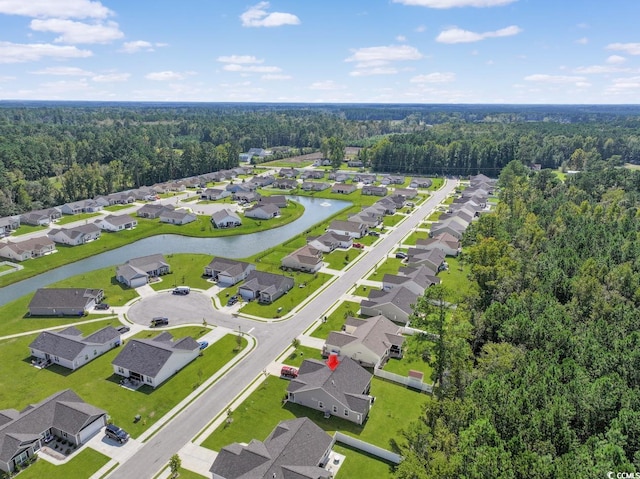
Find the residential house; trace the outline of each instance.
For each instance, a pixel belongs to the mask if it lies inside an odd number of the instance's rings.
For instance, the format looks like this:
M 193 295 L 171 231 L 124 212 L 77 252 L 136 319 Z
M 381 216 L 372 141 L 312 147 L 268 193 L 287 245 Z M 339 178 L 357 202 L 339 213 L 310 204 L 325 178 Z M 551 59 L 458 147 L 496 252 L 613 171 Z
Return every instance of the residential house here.
M 460 240 L 450 234 L 445 232 L 438 235 L 432 238 L 420 239 L 416 240 L 416 248 L 427 250 L 439 249 L 443 251 L 446 256 L 457 256 L 461 250 Z
M 125 214 L 121 215 L 109 215 L 95 220 L 95 224 L 103 231 L 114 232 L 133 229 L 138 226 L 138 220 L 128 215 Z
M 96 304 L 101 302 L 104 295 L 104 291 L 100 289 L 72 288 L 39 288 L 35 293 L 28 306 L 30 316 L 80 316 L 84 315 L 85 311 L 93 309 Z
M 20 227 L 20 216 L 9 216 L 0 218 L 0 238 L 4 237 L 9 235 Z
M 300 175 L 300 171 L 294 168 L 281 168 L 279 171 L 279 175 L 280 177 L 289 178 L 296 178 Z
M 329 173 L 328 178 L 330 180 L 332 180 L 341 183 L 345 183 L 345 182 L 350 180 L 351 179 L 351 175 L 347 172 L 337 171 L 338 172 L 333 172 Z
M 372 376 L 369 372 L 352 359 L 344 356 L 331 355 L 326 363 L 315 359 L 305 359 L 299 369 L 297 378 L 292 379 L 287 388 L 287 401 L 317 410 L 361 425 L 365 422 L 374 399 L 369 394 Z
M 424 265 L 430 268 L 432 271 L 437 272 L 441 271 L 444 267 L 445 253 L 442 249 L 436 248 L 429 250 L 418 248 L 409 248 L 407 252 L 407 262 L 409 266 L 417 266 Z
M 395 188 L 394 192 L 394 196 L 402 196 L 406 199 L 412 199 L 416 197 L 418 193 L 417 189 L 411 188 Z
M 93 223 L 87 223 L 87 224 L 65 229 L 52 229 L 46 234 L 50 239 L 57 243 L 64 244 L 71 246 L 75 246 L 83 244 L 99 239 L 101 234 L 101 229 Z
M 246 478 L 265 479 L 279 478 L 302 479 L 329 479 L 333 477 L 333 473 L 324 468 L 328 463 L 334 439 L 308 418 L 302 417 L 280 422 L 263 442 L 253 438 L 248 444 L 233 443 L 220 449 L 210 469 L 213 479 L 242 479 Z
M 56 437 L 60 438 L 77 447 L 85 443 L 105 426 L 107 413 L 103 410 L 86 403 L 73 390 L 67 389 L 56 393 L 37 403 L 31 404 L 20 411 L 13 409 L 0 410 L 0 470 L 10 474 L 35 455 L 38 450 Z
M 396 213 L 398 208 L 398 204 L 390 197 L 384 197 L 372 205 L 383 209 L 385 215 L 392 215 Z
M 55 221 L 56 220 L 61 218 L 62 214 L 59 209 L 53 208 L 48 208 L 48 209 L 32 211 L 24 214 L 20 216 L 20 220 L 21 224 L 25 224 L 33 226 L 46 226 Z
M 240 261 L 219 257 L 215 257 L 204 269 L 204 276 L 210 277 L 217 282 L 219 286 L 226 287 L 234 285 L 243 280 L 248 276 L 251 271 L 255 270 L 255 265 Z
M 346 318 L 343 330 L 330 332 L 323 346 L 322 353 L 326 358 L 330 353 L 349 357 L 364 367 L 379 368 L 390 358 L 401 358 L 403 354 L 402 347 L 405 339 L 401 334 L 401 328 L 383 315 L 379 315 L 365 320 L 351 317 Z
M 325 175 L 325 171 L 321 170 L 304 170 L 301 175 L 301 179 L 305 180 L 312 179 L 323 179 Z
M 255 176 L 251 178 L 250 183 L 253 183 L 257 187 L 262 188 L 273 184 L 276 178 L 272 175 L 262 175 L 260 176 Z
M 193 222 L 197 220 L 197 215 L 185 209 L 168 210 L 168 209 L 161 212 L 159 216 L 160 222 L 165 223 L 177 225 L 184 225 Z
M 464 226 L 454 221 L 448 221 L 446 222 L 440 222 L 432 224 L 429 232 L 430 236 L 434 237 L 439 235 L 443 233 L 448 233 L 456 238 L 460 240 L 462 237 L 466 229 Z
M 446 213 L 441 215 L 438 219 L 438 223 L 445 223 L 451 221 L 456 222 L 462 226 L 466 229 L 470 224 L 473 220 L 474 216 L 467 212 L 467 210 L 461 209 L 453 213 Z
M 274 204 L 280 208 L 284 208 L 287 207 L 287 201 L 286 196 L 282 195 L 274 195 L 270 196 L 263 196 L 258 199 L 258 205 L 270 204 Z
M 355 184 L 351 184 L 335 183 L 332 188 L 332 193 L 341 194 L 350 194 L 356 191 L 357 190 L 357 186 Z
M 401 175 L 387 175 L 382 178 L 381 183 L 382 185 L 397 184 L 403 184 L 405 181 L 405 177 Z
M 288 178 L 279 178 L 274 181 L 272 185 L 275 188 L 288 190 L 295 189 L 299 186 L 297 180 Z
M 431 179 L 427 178 L 422 178 L 414 177 L 411 181 L 409 187 L 412 188 L 429 188 L 433 184 Z
M 135 288 L 147 284 L 150 277 L 156 277 L 170 273 L 170 266 L 163 255 L 159 254 L 155 254 L 131 259 L 116 268 L 116 280 L 132 288 Z
M 310 273 L 314 273 L 320 270 L 323 265 L 321 251 L 307 244 L 281 259 L 281 268 L 287 270 L 295 270 Z
M 36 258 L 55 252 L 55 244 L 51 239 L 46 236 L 40 236 L 21 241 L 0 243 L 0 257 L 16 261 L 23 261 L 32 258 Z
M 294 284 L 294 280 L 290 277 L 261 271 L 254 270 L 249 273 L 244 282 L 238 289 L 238 293 L 247 301 L 253 300 L 257 300 L 262 303 L 271 303 L 293 288 Z
M 323 191 L 331 187 L 331 183 L 321 182 L 304 181 L 301 186 L 302 190 L 307 191 Z
M 63 205 L 58 207 L 63 214 L 74 215 L 84 213 L 91 213 L 99 211 L 103 209 L 103 205 L 91 199 L 90 199 L 67 203 Z
M 244 183 L 230 183 L 225 186 L 225 189 L 231 193 L 232 195 L 238 192 L 245 191 L 255 191 L 257 185 L 251 184 L 249 181 Z
M 388 194 L 388 190 L 385 186 L 365 185 L 362 188 L 361 193 L 362 195 L 385 196 Z
M 329 253 L 337 248 L 342 248 L 347 249 L 351 247 L 353 243 L 353 239 L 348 235 L 342 235 L 332 232 L 327 232 L 320 236 L 307 237 L 307 244 L 312 247 L 324 253 Z
M 441 279 L 436 276 L 437 271 L 424 264 L 414 267 L 406 267 L 400 268 L 398 275 L 384 274 L 382 282 L 382 289 L 385 291 L 390 291 L 395 288 L 400 287 L 406 288 L 418 296 L 422 296 L 426 289 L 435 284 L 439 284 Z
M 119 192 L 107 195 L 106 197 L 109 201 L 109 205 L 124 204 L 129 204 L 135 202 L 135 196 L 130 192 L 126 191 L 124 192 Z
M 228 228 L 240 226 L 242 222 L 240 218 L 236 213 L 229 209 L 225 208 L 212 214 L 211 217 L 211 221 L 216 228 Z
M 237 202 L 241 204 L 245 204 L 250 203 L 257 202 L 261 196 L 260 194 L 255 191 L 250 191 L 240 190 L 232 193 L 232 199 Z
M 261 148 L 251 148 L 245 153 L 240 153 L 240 161 L 251 162 L 253 157 L 257 157 L 261 159 L 266 157 L 272 154 L 272 152 Z
M 263 205 L 256 204 L 250 208 L 246 209 L 244 212 L 245 217 L 256 219 L 265 220 L 270 219 L 276 217 L 280 215 L 280 208 L 274 204 L 267 203 Z
M 200 196 L 202 200 L 217 201 L 225 198 L 231 196 L 231 192 L 225 189 L 213 188 L 206 188 L 201 192 Z
M 373 174 L 365 173 L 358 173 L 353 176 L 354 181 L 363 183 L 365 185 L 370 185 L 376 182 L 377 180 L 377 175 Z
M 368 234 L 368 228 L 366 224 L 360 222 L 356 222 L 339 220 L 333 220 L 327 229 L 328 232 L 333 232 L 341 235 L 345 235 L 349 236 L 354 239 L 361 238 Z
M 166 211 L 172 211 L 176 208 L 171 205 L 157 204 L 146 204 L 139 208 L 136 212 L 137 216 L 142 218 L 153 219 L 159 218 L 162 213 Z
M 347 162 L 347 166 L 350 167 L 355 167 L 360 168 L 364 166 L 364 164 L 361 160 L 353 159 L 348 161 Z
M 409 322 L 409 318 L 413 311 L 413 306 L 416 302 L 419 296 L 403 286 L 393 288 L 389 291 L 381 290 L 370 290 L 368 298 L 361 301 L 361 314 L 367 316 L 372 316 L 383 315 L 392 321 L 405 324 Z
M 189 336 L 179 339 L 174 339 L 170 333 L 166 331 L 151 339 L 142 339 L 132 338 L 128 340 L 124 347 L 112 362 L 113 370 L 115 374 L 144 384 L 155 388 L 175 374 L 198 357 L 200 351 L 198 342 Z
M 331 162 L 329 159 L 325 158 L 319 158 L 314 160 L 313 165 L 314 167 L 325 166 L 331 166 Z
M 113 348 L 120 346 L 121 342 L 120 334 L 113 326 L 107 326 L 84 337 L 81 331 L 71 326 L 61 331 L 43 331 L 29 345 L 31 356 L 66 368 L 71 370 L 75 370 Z
M 374 228 L 381 223 L 381 217 L 375 212 L 360 211 L 361 212 L 348 216 L 348 221 L 352 222 L 365 224 L 369 228 Z

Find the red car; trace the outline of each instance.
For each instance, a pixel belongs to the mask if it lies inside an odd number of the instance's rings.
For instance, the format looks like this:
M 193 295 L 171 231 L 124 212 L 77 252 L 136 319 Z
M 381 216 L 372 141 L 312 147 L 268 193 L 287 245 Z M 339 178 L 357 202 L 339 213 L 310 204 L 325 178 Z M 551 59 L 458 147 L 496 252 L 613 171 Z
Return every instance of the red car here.
M 298 369 L 293 367 L 287 366 L 283 366 L 280 373 L 281 377 L 295 379 L 298 375 Z
M 360 249 L 364 248 L 364 245 L 360 243 L 354 243 L 351 245 L 355 248 L 359 248 Z

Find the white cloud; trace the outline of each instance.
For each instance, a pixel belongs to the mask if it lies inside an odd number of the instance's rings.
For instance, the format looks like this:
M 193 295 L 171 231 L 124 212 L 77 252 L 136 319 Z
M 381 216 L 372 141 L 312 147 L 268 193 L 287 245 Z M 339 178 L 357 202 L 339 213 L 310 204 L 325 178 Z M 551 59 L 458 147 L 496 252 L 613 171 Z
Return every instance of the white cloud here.
M 115 73 L 111 73 L 96 75 L 91 78 L 94 82 L 102 83 L 121 82 L 127 81 L 131 75 L 128 73 L 117 73 L 113 72 Z
M 421 33 L 427 30 L 426 26 L 422 25 L 419 25 L 415 30 L 416 32 Z
M 556 75 L 540 74 L 534 74 L 525 77 L 524 80 L 532 82 L 550 84 L 573 84 L 581 86 L 585 86 L 590 85 L 586 82 L 586 78 L 581 76 Z
M 344 85 L 337 84 L 334 80 L 326 80 L 324 81 L 320 81 L 312 83 L 309 87 L 309 89 L 314 90 L 332 91 L 345 89 Z
M 630 71 L 630 69 L 609 65 L 593 65 L 589 66 L 583 67 L 578 67 L 573 70 L 574 73 L 583 74 L 595 74 L 616 73 L 621 72 Z
M 606 90 L 606 94 L 617 94 L 628 93 L 632 91 L 639 90 L 640 92 L 640 76 L 634 76 L 636 77 L 631 77 L 614 79 L 612 83 Z
M 383 75 L 387 75 L 399 73 L 397 69 L 393 67 L 376 67 L 374 68 L 368 68 L 360 70 L 355 70 L 349 73 L 350 76 L 358 77 L 362 76 Z
M 611 55 L 606 59 L 606 63 L 611 64 L 621 64 L 625 62 L 626 62 L 626 58 L 622 56 L 616 55 Z
M 164 71 L 159 72 L 152 72 L 146 75 L 145 74 L 145 78 L 156 81 L 174 81 L 183 80 L 189 76 L 194 75 L 196 72 L 184 72 Z
M 243 64 L 258 64 L 263 63 L 264 60 L 256 58 L 255 56 L 245 55 L 232 55 L 228 56 L 221 56 L 217 58 L 218 62 L 228 63 Z
M 126 53 L 135 53 L 140 51 L 153 52 L 155 48 L 164 47 L 169 44 L 163 43 L 154 43 L 142 40 L 136 40 L 138 41 L 125 42 L 122 47 L 120 51 Z
M 406 42 L 407 40 L 407 38 L 403 35 L 400 35 L 396 36 L 396 41 L 401 42 Z
M 589 41 L 587 37 L 581 37 L 575 41 L 575 43 L 584 45 L 588 44 Z
M 518 0 L 393 0 L 393 2 L 411 6 L 417 6 L 440 9 L 445 9 L 459 7 L 491 7 L 508 5 Z
M 446 83 L 455 81 L 456 77 L 455 73 L 451 72 L 436 72 L 428 74 L 420 75 L 411 78 L 410 81 L 412 83 Z
M 76 67 L 56 66 L 58 67 L 49 67 L 42 70 L 34 71 L 30 73 L 40 75 L 45 75 L 68 76 L 90 76 L 94 74 L 89 71 Z
M 114 22 L 108 22 L 104 24 L 90 24 L 62 19 L 50 19 L 42 20 L 36 19 L 31 21 L 30 26 L 32 30 L 44 32 L 51 32 L 60 34 L 62 35 L 54 40 L 58 43 L 69 43 L 73 44 L 82 43 L 107 43 L 125 36 L 119 29 L 118 24 Z
M 261 73 L 277 73 L 282 71 L 281 68 L 274 66 L 248 65 L 231 63 L 224 65 L 223 70 L 228 71 L 236 72 Z
M 102 5 L 100 1 L 79 0 L 0 0 L 0 14 L 17 15 L 40 18 L 44 17 L 67 18 L 105 18 L 114 14 L 112 11 Z
M 284 25 L 296 25 L 300 24 L 299 18 L 295 15 L 289 13 L 277 12 L 268 13 L 267 10 L 270 6 L 269 2 L 263 1 L 247 9 L 240 17 L 243 27 L 276 27 Z
M 280 74 L 264 74 L 266 75 L 262 75 L 261 79 L 264 80 L 288 80 L 292 79 L 292 76 L 288 75 Z
M 369 47 L 352 50 L 353 54 L 344 61 L 349 62 L 357 62 L 360 66 L 385 64 L 392 61 L 418 60 L 424 56 L 415 48 L 407 45 L 389 45 L 391 46 Z
M 470 31 L 457 28 L 452 28 L 442 31 L 436 38 L 437 42 L 450 44 L 475 42 L 483 40 L 487 38 L 493 38 L 511 36 L 521 33 L 522 29 L 517 26 L 513 25 L 498 30 L 480 33 Z
M 90 50 L 81 50 L 74 46 L 62 46 L 43 43 L 29 44 L 19 44 L 8 42 L 0 42 L 0 63 L 21 63 L 41 60 L 43 58 L 85 58 L 94 55 Z
M 606 49 L 623 51 L 631 55 L 640 55 L 640 43 L 613 43 L 608 45 L 607 45 Z

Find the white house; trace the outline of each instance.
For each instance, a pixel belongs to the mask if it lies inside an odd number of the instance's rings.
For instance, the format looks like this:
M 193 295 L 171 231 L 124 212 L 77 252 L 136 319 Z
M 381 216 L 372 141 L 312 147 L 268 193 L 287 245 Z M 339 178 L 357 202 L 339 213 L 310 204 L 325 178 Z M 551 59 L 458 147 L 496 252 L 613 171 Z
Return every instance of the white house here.
M 336 233 L 340 235 L 344 235 L 349 236 L 352 238 L 361 238 L 368 233 L 368 228 L 366 224 L 362 223 L 347 221 L 337 220 L 332 221 L 327 229 L 328 232 Z
M 47 234 L 49 238 L 55 242 L 72 246 L 81 245 L 100 238 L 101 231 L 99 227 L 92 223 L 87 224 L 65 229 L 51 229 Z
M 230 210 L 225 208 L 212 214 L 211 221 L 216 228 L 225 228 L 241 226 L 242 222 L 239 216 L 234 212 Z
M 95 224 L 102 230 L 112 232 L 116 232 L 135 228 L 138 224 L 137 220 L 129 215 L 109 215 L 102 218 L 95 220 Z

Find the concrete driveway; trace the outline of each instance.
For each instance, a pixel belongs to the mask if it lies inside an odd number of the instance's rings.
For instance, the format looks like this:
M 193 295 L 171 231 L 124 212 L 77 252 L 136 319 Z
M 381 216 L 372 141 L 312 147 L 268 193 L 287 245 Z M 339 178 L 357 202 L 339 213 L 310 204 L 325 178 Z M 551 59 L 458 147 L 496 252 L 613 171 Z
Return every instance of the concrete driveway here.
M 216 315 L 220 315 L 214 308 L 210 297 L 202 293 L 192 290 L 190 294 L 186 295 L 175 295 L 170 292 L 160 292 L 156 294 L 146 296 L 131 306 L 127 314 L 128 319 L 133 322 L 140 325 L 149 326 L 152 318 L 157 317 L 168 317 L 170 326 L 185 324 L 201 323 L 205 320 L 212 325 L 215 321 Z

